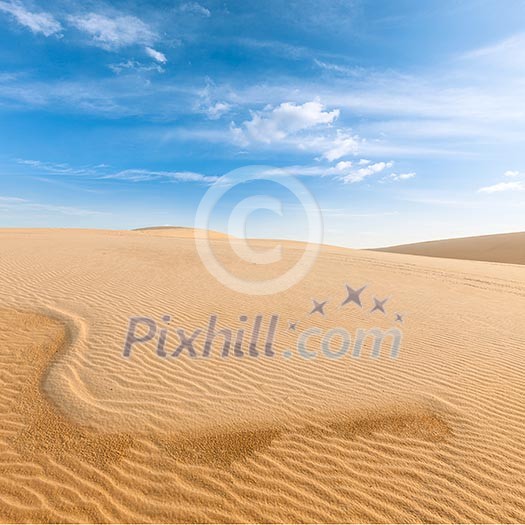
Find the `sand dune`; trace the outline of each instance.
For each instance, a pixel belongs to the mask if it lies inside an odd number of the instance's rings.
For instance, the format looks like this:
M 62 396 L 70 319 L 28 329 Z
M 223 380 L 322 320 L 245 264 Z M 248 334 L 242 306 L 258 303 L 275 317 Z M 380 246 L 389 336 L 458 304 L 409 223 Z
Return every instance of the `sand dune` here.
M 473 237 L 433 241 L 389 247 L 375 250 L 397 253 L 446 258 L 516 264 L 525 264 L 525 233 L 510 233 Z
M 525 406 L 523 352 L 525 345 L 525 267 L 322 247 L 314 268 L 300 284 L 276 296 L 243 296 L 219 285 L 200 263 L 191 236 L 166 236 L 133 232 L 74 230 L 0 230 L 0 522 L 30 522 L 521 522 L 525 521 Z M 403 328 L 403 343 L 398 359 L 391 359 L 387 351 L 375 360 L 367 344 L 360 358 L 329 359 L 322 354 L 311 360 L 285 356 L 297 338 L 287 321 L 298 321 L 298 329 L 343 327 L 352 333 L 358 328 Z M 265 331 L 272 315 L 279 314 L 273 357 L 221 357 L 215 345 L 210 358 L 171 355 L 179 342 L 177 328 L 189 333 L 206 326 L 212 313 L 219 317 L 219 328 L 243 329 L 261 314 Z M 135 345 L 128 359 L 122 355 L 130 317 L 150 316 L 166 334 L 167 358 L 158 356 L 160 335 L 141 345 Z M 227 241 L 215 239 L 212 246 L 231 269 L 260 279 L 262 269 L 254 265 L 246 270 L 235 258 Z M 341 308 L 346 282 L 354 288 L 369 285 L 362 294 L 363 309 L 352 303 Z M 301 245 L 289 243 L 285 260 L 263 271 L 279 273 L 297 258 Z M 328 301 L 325 316 L 309 314 L 313 298 Z M 371 312 L 374 297 L 387 298 L 386 313 Z M 253 241 L 259 250 L 269 246 L 269 241 Z M 320 342 L 313 336 L 308 348 L 313 351 Z M 404 315 L 403 324 L 395 321 L 396 312 Z M 201 356 L 202 338 L 195 346 Z
M 139 232 L 143 234 L 171 237 L 188 238 L 194 239 L 196 237 L 203 237 L 205 236 L 211 239 L 228 239 L 229 235 L 212 230 L 200 230 L 196 228 L 169 226 L 161 226 L 159 227 L 151 227 L 139 228 L 131 231 Z

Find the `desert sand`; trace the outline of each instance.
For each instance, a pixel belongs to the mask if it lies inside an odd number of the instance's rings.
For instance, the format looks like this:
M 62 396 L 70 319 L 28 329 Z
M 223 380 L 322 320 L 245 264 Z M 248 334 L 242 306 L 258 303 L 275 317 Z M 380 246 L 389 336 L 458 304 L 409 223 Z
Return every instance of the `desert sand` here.
M 0 230 L 0 522 L 525 522 L 525 322 L 525 268 L 521 266 L 323 247 L 313 268 L 301 284 L 274 296 L 243 296 L 222 286 L 204 269 L 188 232 L 36 230 Z M 178 344 L 178 327 L 189 333 L 207 325 L 210 314 L 218 315 L 220 327 L 240 328 L 262 314 L 265 328 L 272 314 L 280 315 L 275 340 L 275 357 L 222 357 L 215 351 L 209 359 L 171 354 Z M 297 329 L 343 327 L 352 333 L 358 328 L 397 327 L 403 330 L 403 343 L 397 360 L 385 352 L 375 360 L 366 346 L 360 358 L 329 359 L 322 354 L 311 360 L 283 356 L 297 338 L 287 321 L 297 321 Z M 238 273 L 256 278 L 278 272 L 298 258 L 300 243 L 285 245 L 285 260 L 268 268 L 243 265 L 234 258 L 227 238 L 214 237 L 211 244 L 223 262 Z M 122 354 L 130 317 L 149 316 L 165 331 L 167 358 L 156 354 L 159 337 L 135 346 L 127 359 Z M 367 285 L 361 296 L 362 305 L 342 305 L 346 283 L 355 289 Z M 310 313 L 313 299 L 327 302 L 324 316 Z M 384 312 L 371 312 L 374 297 L 388 300 Z M 268 241 L 256 241 L 254 248 L 267 248 Z
M 224 233 L 211 230 L 201 230 L 193 228 L 178 226 L 156 226 L 152 227 L 147 227 L 135 229 L 134 231 L 149 235 L 174 237 L 181 238 L 191 238 L 193 239 L 206 237 L 210 239 L 226 239 L 231 237 Z
M 424 242 L 383 248 L 376 250 L 398 253 L 424 256 L 494 262 L 513 264 L 525 264 L 525 232 L 500 234 Z

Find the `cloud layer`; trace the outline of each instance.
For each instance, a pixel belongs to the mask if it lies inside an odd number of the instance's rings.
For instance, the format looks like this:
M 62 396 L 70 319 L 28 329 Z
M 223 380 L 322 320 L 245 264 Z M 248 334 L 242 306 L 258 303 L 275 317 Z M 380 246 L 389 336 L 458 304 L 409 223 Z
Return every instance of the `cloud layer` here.
M 117 51 L 130 46 L 143 46 L 147 55 L 154 60 L 162 64 L 168 62 L 165 54 L 152 47 L 159 39 L 157 32 L 141 19 L 135 16 L 124 14 L 114 14 L 110 15 L 96 12 L 88 12 L 63 15 L 64 23 L 86 35 L 90 44 L 109 51 Z M 54 35 L 62 36 L 64 27 L 55 15 L 48 12 L 29 10 L 21 0 L 0 0 L 0 11 L 8 14 L 20 25 L 27 28 L 36 34 L 42 34 L 47 37 Z

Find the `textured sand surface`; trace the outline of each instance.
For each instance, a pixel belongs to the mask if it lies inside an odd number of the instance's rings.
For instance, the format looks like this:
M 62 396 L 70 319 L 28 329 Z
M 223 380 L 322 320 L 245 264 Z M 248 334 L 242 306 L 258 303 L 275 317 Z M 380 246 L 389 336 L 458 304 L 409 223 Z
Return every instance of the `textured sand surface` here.
M 221 286 L 203 268 L 191 238 L 135 232 L 72 230 L 0 230 L 0 522 L 87 522 L 525 522 L 525 322 L 525 267 L 324 247 L 309 276 L 289 291 L 270 297 L 242 296 Z M 130 316 L 150 316 L 166 331 L 169 354 L 178 346 L 177 328 L 205 328 L 210 314 L 218 314 L 221 327 L 240 328 L 261 313 L 266 325 L 271 314 L 280 314 L 274 358 L 227 357 L 192 358 L 185 352 L 176 358 L 156 356 L 157 339 L 135 347 L 129 359 L 121 356 Z M 394 313 L 404 313 L 402 348 L 398 359 L 371 358 L 368 346 L 359 359 L 331 360 L 321 354 L 312 360 L 282 356 L 297 337 L 287 326 L 288 320 L 299 320 L 298 329 L 344 327 L 348 329 L 394 326 Z M 215 239 L 212 244 L 226 265 L 255 277 L 279 272 L 297 258 L 301 245 L 289 244 L 285 261 L 270 269 L 237 267 L 227 239 Z M 362 310 L 353 303 L 341 308 L 345 282 L 356 288 L 366 284 Z M 328 300 L 326 316 L 310 315 L 311 299 Z M 370 312 L 374 297 L 387 298 L 386 315 Z M 169 326 L 161 321 L 165 313 L 173 317 Z M 254 246 L 261 249 L 269 244 L 260 240 Z
M 375 250 L 396 253 L 456 259 L 519 264 L 525 264 L 525 233 L 510 233 L 473 237 L 433 241 L 389 247 Z
M 207 237 L 211 239 L 227 239 L 229 235 L 211 230 L 208 231 L 185 227 L 165 226 L 161 226 L 159 227 L 148 227 L 136 229 L 132 231 L 150 235 L 174 237 L 184 238 Z

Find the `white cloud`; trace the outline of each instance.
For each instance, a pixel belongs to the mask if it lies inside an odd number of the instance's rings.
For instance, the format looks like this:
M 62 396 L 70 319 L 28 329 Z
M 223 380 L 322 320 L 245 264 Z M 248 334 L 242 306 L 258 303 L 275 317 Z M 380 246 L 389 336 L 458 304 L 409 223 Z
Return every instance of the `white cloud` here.
M 346 183 L 353 183 L 360 182 L 366 178 L 372 175 L 383 172 L 385 169 L 389 169 L 394 165 L 393 160 L 388 162 L 379 162 L 370 164 L 365 167 L 351 170 L 340 178 Z M 339 165 L 344 163 L 338 163 Z
M 525 191 L 525 181 L 518 181 L 514 182 L 504 182 L 500 183 L 490 186 L 480 188 L 478 191 L 482 193 L 486 193 L 490 194 L 508 191 Z
M 226 101 L 218 100 L 215 94 L 216 87 L 213 81 L 209 77 L 206 81 L 205 87 L 198 92 L 199 100 L 194 105 L 194 107 L 197 112 L 205 114 L 210 120 L 217 120 L 232 109 L 232 105 Z M 240 137 L 240 141 L 245 140 Z
M 216 120 L 226 113 L 230 110 L 232 106 L 228 103 L 219 101 L 204 108 L 204 111 L 210 120 Z
M 333 174 L 335 173 L 339 174 L 345 171 L 349 170 L 353 167 L 353 163 L 350 161 L 340 161 L 334 167 L 327 170 L 328 175 L 329 174 Z
M 320 68 L 328 71 L 342 74 L 347 75 L 356 76 L 362 73 L 362 69 L 355 67 L 350 67 L 342 65 L 329 62 L 321 61 L 323 60 L 314 59 L 314 64 Z
M 163 171 L 143 169 L 128 169 L 115 172 L 111 172 L 110 167 L 104 164 L 94 166 L 75 168 L 65 163 L 53 163 L 36 160 L 17 159 L 19 164 L 25 165 L 37 170 L 42 171 L 59 176 L 70 176 L 85 177 L 91 179 L 106 179 L 123 180 L 133 182 L 140 182 L 156 180 L 164 180 L 170 182 L 199 182 L 211 184 L 219 178 L 189 171 Z
M 161 52 L 154 49 L 148 46 L 144 49 L 148 55 L 149 56 L 158 62 L 163 64 L 167 63 L 167 59 L 165 55 Z
M 19 24 L 30 29 L 34 33 L 42 33 L 47 37 L 59 33 L 62 29 L 61 25 L 51 14 L 44 12 L 30 12 L 19 0 L 0 0 L 0 11 L 5 12 L 13 16 Z
M 142 169 L 129 169 L 101 176 L 102 179 L 112 179 L 123 180 L 133 182 L 142 182 L 156 180 L 164 180 L 172 182 L 201 182 L 210 184 L 214 182 L 219 178 L 216 177 L 208 176 L 198 173 L 187 171 L 158 171 Z
M 496 193 L 508 191 L 521 191 L 525 190 L 525 178 L 525 172 L 520 172 L 516 170 L 508 170 L 503 173 L 504 177 L 516 179 L 516 178 L 520 178 L 524 180 L 521 180 L 509 182 L 502 182 L 492 185 L 480 188 L 478 191 L 482 193 Z
M 180 11 L 189 13 L 199 15 L 206 17 L 210 17 L 211 13 L 209 9 L 196 2 L 188 2 L 180 5 Z
M 520 172 L 516 170 L 508 170 L 504 172 L 504 176 L 507 177 L 514 177 L 512 178 L 521 177 L 525 177 L 525 172 Z
M 328 110 L 317 100 L 300 104 L 290 102 L 282 103 L 276 107 L 268 106 L 263 111 L 251 111 L 252 118 L 244 122 L 239 126 L 232 122 L 230 128 L 230 132 L 233 142 L 243 147 L 254 145 L 262 145 L 271 146 L 280 149 L 293 149 L 318 155 L 322 158 L 332 162 L 346 156 L 356 154 L 361 144 L 360 138 L 347 129 L 335 129 L 333 125 L 340 115 L 340 109 Z
M 402 174 L 393 173 L 386 177 L 387 180 L 398 181 L 408 180 L 413 178 L 417 176 L 415 172 L 409 172 L 407 173 L 400 173 Z
M 328 166 L 320 164 L 309 166 L 292 166 L 270 169 L 267 173 L 274 175 L 309 176 L 330 176 L 345 183 L 357 183 L 372 175 L 380 173 L 394 165 L 393 161 L 372 163 L 363 168 L 357 168 L 352 161 L 340 161 L 332 166 Z M 402 174 L 403 180 L 415 176 L 415 173 Z
M 332 111 L 326 111 L 324 105 L 317 101 L 312 101 L 301 104 L 296 104 L 289 102 L 282 103 L 275 108 L 267 107 L 264 111 L 252 112 L 252 119 L 244 122 L 240 128 L 233 127 L 237 139 L 243 138 L 245 144 L 252 142 L 260 142 L 268 144 L 284 140 L 291 135 L 322 125 L 330 125 L 339 117 L 340 111 L 336 109 Z
M 358 168 L 359 164 L 351 161 L 340 161 L 333 165 L 319 163 L 308 165 L 294 165 L 269 168 L 260 172 L 261 176 L 284 177 L 290 176 L 297 177 L 329 177 L 344 183 L 357 183 L 372 175 L 380 173 L 394 166 L 394 161 L 382 161 L 370 164 L 365 168 Z M 166 178 L 189 180 L 200 182 L 212 183 L 217 181 L 220 177 L 215 177 L 192 173 L 180 172 L 161 172 L 145 170 L 127 170 L 107 176 L 106 178 L 116 178 L 138 182 Z M 416 176 L 415 173 L 392 174 L 393 180 L 406 180 Z
M 148 46 L 154 43 L 157 39 L 157 35 L 150 27 L 137 17 L 126 15 L 111 17 L 96 13 L 86 13 L 88 14 L 69 16 L 68 19 L 72 25 L 92 38 L 92 43 L 107 50 L 114 50 L 133 45 L 143 45 Z
M 358 151 L 360 142 L 358 137 L 355 135 L 350 135 L 342 130 L 337 130 L 337 135 L 323 154 L 324 159 L 325 158 L 330 162 L 351 154 L 356 154 Z

